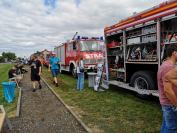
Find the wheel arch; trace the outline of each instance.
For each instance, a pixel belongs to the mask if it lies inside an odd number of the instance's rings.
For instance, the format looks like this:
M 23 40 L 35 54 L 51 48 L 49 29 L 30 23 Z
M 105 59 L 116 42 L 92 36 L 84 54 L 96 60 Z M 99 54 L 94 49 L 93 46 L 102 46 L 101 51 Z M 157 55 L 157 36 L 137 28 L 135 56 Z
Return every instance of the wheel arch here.
M 71 61 L 69 67 L 69 72 L 72 73 L 73 77 L 76 78 L 77 77 L 76 68 L 76 63 L 73 61 Z
M 154 78 L 155 78 L 155 73 L 151 71 L 138 71 L 134 73 L 131 77 L 130 82 L 130 86 L 137 87 L 138 85 L 138 89 L 143 89 L 152 90 L 156 89 L 156 82 Z
M 130 80 L 134 73 L 136 73 L 138 71 L 148 71 L 154 73 L 154 78 L 156 83 L 157 81 L 157 80 L 156 76 L 157 78 L 158 64 L 126 64 L 126 82 L 129 83 L 130 83 Z
M 75 61 L 70 61 L 69 65 L 70 63 L 69 68 L 70 73 L 71 72 L 74 66 L 74 68 L 76 68 L 76 64 Z

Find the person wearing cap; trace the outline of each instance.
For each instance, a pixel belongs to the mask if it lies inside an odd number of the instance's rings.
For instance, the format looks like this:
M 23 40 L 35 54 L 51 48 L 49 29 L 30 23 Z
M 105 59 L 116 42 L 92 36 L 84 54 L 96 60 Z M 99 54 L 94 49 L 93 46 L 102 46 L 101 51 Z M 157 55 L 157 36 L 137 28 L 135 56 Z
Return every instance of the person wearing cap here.
M 58 86 L 58 82 L 57 77 L 59 73 L 59 64 L 60 60 L 57 56 L 56 58 L 56 53 L 52 52 L 51 55 L 49 62 L 49 68 L 48 66 L 49 71 L 51 71 L 53 78 L 53 82 L 56 86 L 57 88 Z

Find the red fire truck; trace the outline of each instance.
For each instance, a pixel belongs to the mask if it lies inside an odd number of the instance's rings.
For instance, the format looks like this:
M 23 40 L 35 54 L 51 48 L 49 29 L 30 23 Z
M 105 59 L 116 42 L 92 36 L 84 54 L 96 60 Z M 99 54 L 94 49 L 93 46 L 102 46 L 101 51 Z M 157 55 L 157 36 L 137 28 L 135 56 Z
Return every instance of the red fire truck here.
M 61 68 L 61 71 L 66 71 L 71 72 L 73 76 L 76 76 L 76 61 L 77 61 L 79 57 L 83 57 L 84 62 L 85 72 L 92 71 L 96 68 L 97 63 L 99 63 L 103 62 L 103 50 L 104 44 L 103 37 L 97 38 L 99 37 L 91 37 L 93 38 L 83 37 L 77 36 L 76 39 L 71 40 L 58 46 L 54 48 L 54 51 L 60 59 L 61 60 L 60 64 Z
M 157 71 L 160 65 L 165 58 L 165 50 L 168 45 L 177 45 L 177 0 L 170 0 L 143 12 L 135 14 L 132 16 L 104 29 L 106 45 L 107 49 L 107 61 L 106 70 L 107 70 L 106 74 L 109 79 L 105 79 L 109 82 L 108 83 L 127 89 L 131 90 L 143 95 L 151 95 L 158 96 L 157 87 Z

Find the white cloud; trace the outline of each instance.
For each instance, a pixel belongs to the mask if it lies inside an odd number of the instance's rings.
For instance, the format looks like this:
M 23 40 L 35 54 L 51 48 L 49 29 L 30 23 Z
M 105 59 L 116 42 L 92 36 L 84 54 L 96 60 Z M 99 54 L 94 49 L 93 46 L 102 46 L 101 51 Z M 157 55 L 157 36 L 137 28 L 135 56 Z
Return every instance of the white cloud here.
M 30 54 L 39 50 L 47 49 L 52 50 L 58 43 L 72 38 L 72 37 L 76 31 L 80 34 L 86 36 L 103 36 L 103 31 L 105 26 L 111 25 L 117 23 L 121 19 L 123 19 L 133 14 L 133 12 L 137 12 L 142 11 L 156 5 L 165 0 L 137 0 L 139 1 L 131 0 L 101 0 L 81 0 L 78 7 L 75 0 L 58 0 L 55 8 L 49 8 L 45 6 L 43 0 L 30 0 L 26 1 L 20 0 L 1 0 L 0 3 L 1 20 L 0 21 L 0 37 L 1 35 L 0 44 L 0 53 L 3 51 L 10 51 L 15 52 L 19 56 L 29 56 Z

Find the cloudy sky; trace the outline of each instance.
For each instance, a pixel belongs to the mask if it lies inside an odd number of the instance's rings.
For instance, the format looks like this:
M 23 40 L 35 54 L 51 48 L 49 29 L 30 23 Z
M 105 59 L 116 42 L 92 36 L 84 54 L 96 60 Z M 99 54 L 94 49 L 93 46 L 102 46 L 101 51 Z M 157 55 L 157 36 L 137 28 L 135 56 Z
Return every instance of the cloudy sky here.
M 103 31 L 105 26 L 108 26 L 116 23 L 120 20 L 125 18 L 133 14 L 133 12 L 139 12 L 149 8 L 156 5 L 166 0 L 0 0 L 0 53 L 10 51 L 15 52 L 17 56 L 28 56 L 32 53 L 46 49 L 51 50 L 59 43 L 72 38 L 76 31 L 81 35 L 86 36 L 103 36 Z

